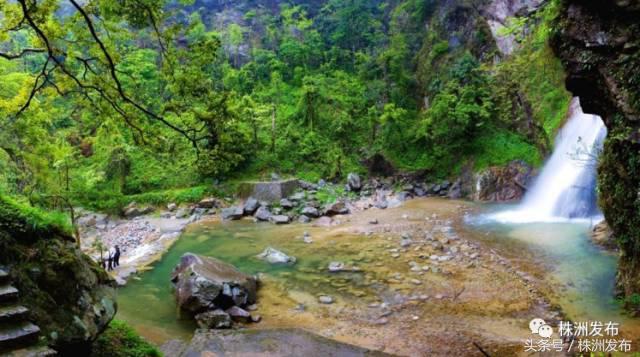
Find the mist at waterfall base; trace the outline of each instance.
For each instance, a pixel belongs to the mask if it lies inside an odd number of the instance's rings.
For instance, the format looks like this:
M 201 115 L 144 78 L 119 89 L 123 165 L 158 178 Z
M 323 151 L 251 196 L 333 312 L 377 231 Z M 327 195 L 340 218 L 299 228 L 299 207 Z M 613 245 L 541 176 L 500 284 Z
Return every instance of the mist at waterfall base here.
M 584 113 L 577 97 L 571 101 L 570 116 L 556 138 L 553 152 L 519 206 L 512 210 L 497 213 L 487 217 L 503 223 L 552 222 L 571 220 L 585 220 L 597 222 L 601 220 L 602 216 L 597 206 L 596 179 L 596 170 L 597 154 L 607 133 L 606 127 L 599 116 Z

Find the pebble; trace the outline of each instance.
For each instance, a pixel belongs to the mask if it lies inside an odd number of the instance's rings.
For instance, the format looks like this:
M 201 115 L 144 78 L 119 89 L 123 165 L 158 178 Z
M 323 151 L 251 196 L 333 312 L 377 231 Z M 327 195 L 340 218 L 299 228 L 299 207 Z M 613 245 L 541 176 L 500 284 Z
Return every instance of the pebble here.
M 329 271 L 332 272 L 339 272 L 344 270 L 345 268 L 345 264 L 342 262 L 330 262 L 328 266 Z
M 320 297 L 319 295 L 318 301 L 323 304 L 331 304 L 335 301 L 334 300 L 331 296 L 325 295 L 321 295 Z
M 420 285 L 423 283 L 419 280 L 415 279 L 411 279 L 411 283 L 415 285 Z

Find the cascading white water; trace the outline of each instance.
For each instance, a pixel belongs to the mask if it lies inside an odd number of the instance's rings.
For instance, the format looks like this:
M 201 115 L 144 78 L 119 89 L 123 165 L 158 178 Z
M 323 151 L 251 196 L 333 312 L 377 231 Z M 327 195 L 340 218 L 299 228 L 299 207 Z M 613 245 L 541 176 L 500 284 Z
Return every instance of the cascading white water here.
M 582 110 L 578 98 L 574 98 L 571 103 L 570 112 L 570 117 L 567 122 L 557 135 L 553 153 L 544 166 L 541 172 L 517 209 L 496 214 L 491 217 L 499 221 L 519 223 L 532 222 L 559 221 L 571 219 L 588 218 L 600 215 L 597 205 L 597 200 L 595 187 L 596 181 L 596 166 L 597 154 L 607 132 L 603 122 L 599 116 L 586 114 Z

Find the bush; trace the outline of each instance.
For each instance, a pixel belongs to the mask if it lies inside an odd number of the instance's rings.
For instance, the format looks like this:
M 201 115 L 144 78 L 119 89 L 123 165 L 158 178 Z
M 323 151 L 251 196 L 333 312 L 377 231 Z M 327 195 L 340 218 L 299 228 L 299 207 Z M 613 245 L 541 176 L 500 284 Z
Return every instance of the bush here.
M 122 321 L 113 320 L 105 332 L 101 334 L 99 338 L 95 341 L 93 346 L 92 357 L 149 357 L 162 356 L 161 352 L 155 347 L 138 335 L 132 328 Z

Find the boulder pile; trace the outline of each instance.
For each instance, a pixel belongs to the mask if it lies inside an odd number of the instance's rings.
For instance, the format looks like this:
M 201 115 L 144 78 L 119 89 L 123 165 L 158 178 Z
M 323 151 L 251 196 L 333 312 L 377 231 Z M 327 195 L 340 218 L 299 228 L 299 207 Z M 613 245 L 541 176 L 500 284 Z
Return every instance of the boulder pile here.
M 230 328 L 233 321 L 240 322 L 256 322 L 260 320 L 260 316 L 252 316 L 249 311 L 251 306 L 255 304 L 258 283 L 255 277 L 242 273 L 234 267 L 219 260 L 190 253 L 185 253 L 172 274 L 171 280 L 174 286 L 177 303 L 181 310 L 193 315 L 198 324 L 202 328 Z

